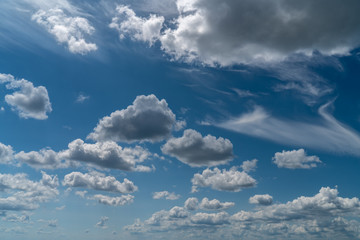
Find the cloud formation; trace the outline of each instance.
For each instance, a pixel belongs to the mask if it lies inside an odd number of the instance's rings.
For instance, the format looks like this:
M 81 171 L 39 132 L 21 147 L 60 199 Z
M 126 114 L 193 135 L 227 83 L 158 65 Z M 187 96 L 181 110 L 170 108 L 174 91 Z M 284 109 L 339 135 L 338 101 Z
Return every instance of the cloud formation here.
M 282 152 L 277 152 L 273 158 L 273 163 L 277 165 L 279 168 L 300 169 L 308 169 L 312 168 L 317 167 L 317 163 L 322 163 L 318 157 L 316 156 L 309 156 L 308 157 L 303 148 L 298 150 L 287 151 L 283 150 Z
M 129 204 L 133 202 L 134 196 L 127 194 L 129 195 L 124 195 L 116 197 L 113 197 L 100 194 L 97 194 L 89 198 L 92 199 L 96 200 L 101 204 L 112 206 L 122 206 L 126 204 Z
M 197 173 L 194 176 L 191 181 L 193 185 L 193 191 L 197 192 L 198 187 L 210 187 L 215 190 L 221 191 L 240 192 L 243 188 L 247 188 L 252 187 L 256 185 L 256 180 L 254 179 L 245 172 L 238 171 L 236 167 L 232 167 L 229 171 L 225 169 L 221 170 L 217 168 L 211 169 L 205 169 L 201 174 Z
M 32 167 L 40 169 L 48 169 L 67 168 L 71 166 L 74 166 L 75 164 L 69 161 L 61 159 L 58 153 L 50 149 L 41 149 L 40 151 L 36 151 L 26 152 L 22 151 L 16 154 L 15 154 L 14 158 L 21 163 L 25 163 L 31 166 Z
M 328 109 L 333 102 L 329 102 L 318 109 L 319 119 L 316 119 L 311 122 L 304 122 L 286 119 L 283 119 L 272 116 L 261 107 L 256 106 L 252 112 L 246 113 L 240 116 L 221 123 L 215 124 L 216 126 L 244 134 L 265 139 L 292 146 L 299 146 L 314 149 L 319 149 L 331 152 L 360 156 L 360 135 L 354 130 L 335 119 L 332 115 L 328 113 Z
M 202 137 L 202 135 L 196 131 L 191 129 L 184 130 L 183 136 L 179 138 L 172 138 L 167 141 L 165 145 L 163 145 L 161 149 L 163 153 L 173 156 L 180 160 L 180 161 L 193 167 L 208 166 L 214 166 L 224 164 L 228 162 L 233 159 L 233 146 L 230 140 L 221 137 L 217 138 L 213 136 L 209 135 Z
M 273 197 L 268 194 L 263 194 L 265 195 L 255 195 L 249 198 L 249 203 L 254 204 L 263 205 L 268 206 L 266 205 L 271 205 L 273 201 Z
M 5 83 L 7 89 L 11 90 L 16 89 L 20 89 L 11 94 L 6 94 L 5 99 L 6 103 L 10 105 L 14 111 L 18 112 L 19 116 L 26 119 L 28 118 L 32 118 L 40 120 L 48 119 L 47 113 L 51 113 L 52 109 L 50 101 L 47 90 L 44 86 L 34 87 L 33 83 L 26 80 L 25 79 L 17 80 L 10 74 L 0 74 L 0 83 Z
M 181 196 L 177 194 L 176 194 L 173 192 L 171 193 L 167 191 L 162 191 L 160 192 L 154 192 L 153 195 L 153 199 L 158 199 L 165 198 L 167 200 L 176 200 L 180 198 Z
M 121 193 L 131 193 L 137 191 L 137 186 L 135 186 L 133 182 L 125 178 L 123 182 L 119 182 L 115 177 L 111 176 L 106 176 L 102 173 L 96 172 L 85 173 L 85 174 L 78 172 L 73 172 L 64 176 L 63 184 L 64 186 L 82 188 L 94 189 L 94 190 L 114 192 Z
M 92 51 L 98 50 L 96 44 L 86 42 L 84 35 L 92 35 L 95 30 L 93 26 L 91 26 L 86 18 L 80 17 L 72 17 L 67 14 L 63 9 L 57 8 L 51 8 L 53 9 L 41 10 L 37 11 L 32 17 L 32 20 L 36 21 L 40 25 L 44 27 L 48 32 L 54 36 L 58 43 L 66 44 L 70 52 L 84 55 Z
M 9 145 L 5 145 L 1 143 L 0 144 L 0 164 L 10 164 L 13 160 L 13 156 L 14 152 L 11 146 Z
M 207 197 L 203 198 L 199 205 L 200 208 L 206 210 L 224 210 L 229 208 L 235 206 L 235 203 L 233 202 L 220 202 L 220 201 L 216 199 L 208 200 L 210 199 L 206 198 Z
M 85 143 L 82 139 L 77 139 L 68 144 L 68 149 L 60 152 L 59 154 L 60 158 L 65 159 L 87 163 L 106 168 L 110 168 L 123 170 L 128 171 L 151 171 L 152 169 L 146 166 L 137 165 L 147 159 L 151 154 L 145 149 L 139 146 L 132 148 L 123 148 L 116 143 L 112 141 L 98 142 L 93 144 Z
M 248 0 L 244 1 L 228 0 L 223 1 L 209 0 L 176 0 L 178 16 L 173 19 L 171 24 L 165 26 L 161 17 L 152 15 L 148 19 L 137 17 L 133 11 L 127 7 L 119 6 L 127 9 L 121 20 L 116 19 L 117 26 L 125 25 L 124 29 L 118 28 L 119 32 L 124 33 L 136 40 L 152 43 L 157 39 L 161 45 L 161 49 L 175 59 L 190 62 L 196 60 L 209 65 L 219 64 L 225 66 L 240 63 L 247 63 L 269 61 L 279 61 L 294 53 L 302 53 L 310 55 L 315 49 L 329 55 L 336 54 L 345 54 L 358 45 L 360 33 L 358 26 L 360 19 L 357 13 L 360 9 L 360 4 L 355 0 L 351 0 L 345 7 L 337 1 L 330 1 L 323 0 L 314 2 L 309 0 L 299 2 L 291 2 L 279 0 L 272 1 L 258 0 L 254 1 Z M 147 33 L 147 38 L 143 36 L 143 30 L 148 22 L 157 22 L 151 33 Z M 137 24 L 130 24 L 133 20 Z
M 176 123 L 175 115 L 168 106 L 167 102 L 163 99 L 159 100 L 154 94 L 146 96 L 142 95 L 136 97 L 133 104 L 122 110 L 118 110 L 105 117 L 99 121 L 98 125 L 94 128 L 94 132 L 89 135 L 88 138 L 98 141 L 119 141 L 124 142 L 145 141 L 149 141 L 153 142 L 160 141 L 169 136 Z

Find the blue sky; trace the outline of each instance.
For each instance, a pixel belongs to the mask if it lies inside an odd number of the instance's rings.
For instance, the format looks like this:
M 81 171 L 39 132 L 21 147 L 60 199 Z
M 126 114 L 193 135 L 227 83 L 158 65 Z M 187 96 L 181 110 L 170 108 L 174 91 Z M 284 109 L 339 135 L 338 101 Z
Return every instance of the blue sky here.
M 359 86 L 360 3 L 356 1 L 309 1 L 161 0 L 140 1 L 120 0 L 73 1 L 69 0 L 2 0 L 0 6 L 0 233 L 2 239 L 164 239 L 192 239 L 360 239 L 359 161 L 360 153 L 360 110 Z

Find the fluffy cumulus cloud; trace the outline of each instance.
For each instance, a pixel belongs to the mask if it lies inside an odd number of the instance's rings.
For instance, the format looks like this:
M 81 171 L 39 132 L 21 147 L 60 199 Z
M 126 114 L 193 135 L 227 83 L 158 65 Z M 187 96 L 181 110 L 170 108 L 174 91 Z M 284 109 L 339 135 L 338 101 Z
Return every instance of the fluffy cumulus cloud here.
M 163 198 L 167 200 L 176 200 L 180 198 L 180 195 L 173 193 L 173 192 L 171 193 L 167 191 L 162 191 L 158 192 L 154 192 L 153 195 L 153 199 L 159 199 Z
M 307 156 L 306 151 L 305 153 L 304 149 L 300 149 L 298 150 L 287 151 L 283 150 L 282 152 L 277 152 L 273 158 L 273 163 L 277 165 L 280 168 L 299 169 L 308 169 L 312 168 L 317 167 L 317 163 L 321 163 L 320 159 L 316 156 Z
M 139 234 L 149 234 L 142 236 L 156 238 L 156 234 L 160 232 L 171 232 L 173 236 L 184 237 L 184 229 L 188 234 L 184 239 L 195 239 L 199 238 L 220 239 L 221 237 L 227 239 L 257 239 L 264 238 L 273 240 L 282 238 L 299 240 L 302 239 L 356 239 L 360 237 L 360 224 L 359 220 L 360 202 L 359 198 L 346 198 L 340 197 L 337 189 L 332 189 L 328 187 L 323 187 L 316 195 L 308 197 L 302 196 L 283 204 L 264 205 L 262 208 L 255 207 L 254 211 L 241 211 L 231 215 L 224 211 L 216 213 L 194 212 L 186 211 L 189 210 L 193 211 L 199 208 L 196 207 L 184 208 L 176 206 L 167 211 L 163 210 L 154 213 L 149 219 L 143 221 L 137 220 L 134 224 L 124 227 L 127 231 Z M 185 202 L 185 206 L 190 205 L 197 206 L 198 202 L 196 198 L 190 198 Z M 266 195 L 256 195 L 253 199 L 267 198 Z
M 149 141 L 153 142 L 162 140 L 170 135 L 172 130 L 177 124 L 175 115 L 168 106 L 167 102 L 164 99 L 160 100 L 154 95 L 149 95 L 147 96 L 141 95 L 136 97 L 133 104 L 122 110 L 118 110 L 100 120 L 97 126 L 95 127 L 94 132 L 89 135 L 88 138 L 98 141 L 106 141 L 110 140 L 115 141 L 129 142 L 140 141 Z
M 236 167 L 232 167 L 229 171 L 225 169 L 221 170 L 217 168 L 211 169 L 206 169 L 201 173 L 196 173 L 191 180 L 193 185 L 193 192 L 197 191 L 199 187 L 210 187 L 213 189 L 221 191 L 239 192 L 244 188 L 252 187 L 256 185 L 256 180 L 254 179 L 244 171 L 238 171 Z
M 216 126 L 244 134 L 252 136 L 266 139 L 283 144 L 324 150 L 330 152 L 360 156 L 360 135 L 348 126 L 340 122 L 331 115 L 328 110 L 332 105 L 332 101 L 319 108 L 318 112 L 319 116 L 310 122 L 306 122 L 290 119 L 284 119 L 273 116 L 260 106 L 255 106 L 254 110 L 220 123 L 215 124 Z
M 184 206 L 186 209 L 192 211 L 198 209 L 198 202 L 199 202 L 197 198 L 193 197 L 190 197 L 192 198 L 189 198 L 185 201 Z
M 14 111 L 18 112 L 19 116 L 23 118 L 32 118 L 36 119 L 43 120 L 48 118 L 47 113 L 51 113 L 52 109 L 50 101 L 47 90 L 44 86 L 34 87 L 33 83 L 26 80 L 25 79 L 17 80 L 10 74 L 0 74 L 0 83 L 5 83 L 7 89 L 15 91 L 11 94 L 6 94 L 5 99 L 6 103 L 10 105 Z
M 309 0 L 299 2 L 278 0 L 272 1 L 258 0 L 254 1 L 248 0 L 244 1 L 228 0 L 223 1 L 209 0 L 177 0 L 178 17 L 172 20 L 172 24 L 165 26 L 161 17 L 152 15 L 147 19 L 136 16 L 134 12 L 127 7 L 120 6 L 122 18 L 115 18 L 114 24 L 121 34 L 127 34 L 134 39 L 151 43 L 157 39 L 161 44 L 161 48 L 175 59 L 180 59 L 189 62 L 195 60 L 208 64 L 230 65 L 236 63 L 245 63 L 263 61 L 278 61 L 293 53 L 299 53 L 311 54 L 313 50 L 318 50 L 325 54 L 345 54 L 358 45 L 360 33 L 358 26 L 360 19 L 357 13 L 360 9 L 359 1 L 352 0 L 345 6 L 337 1 L 330 1 L 323 0 L 314 2 Z M 153 33 L 147 33 L 150 29 Z
M 106 168 L 110 168 L 123 170 L 130 171 L 151 171 L 151 168 L 141 165 L 137 165 L 147 159 L 151 154 L 145 149 L 139 146 L 132 148 L 124 148 L 120 146 L 116 143 L 112 141 L 99 142 L 92 144 L 84 143 L 84 141 L 80 139 L 77 139 L 68 144 L 68 149 L 60 152 L 59 154 L 60 158 L 65 159 L 87 163 Z
M 47 202 L 55 198 L 59 195 L 59 191 L 57 189 L 58 185 L 59 185 L 57 176 L 51 176 L 42 171 L 42 178 L 40 181 L 36 182 L 28 179 L 27 175 L 22 173 L 13 174 L 0 174 L 0 191 L 7 197 L 0 197 L 0 211 L 16 211 L 33 210 L 38 208 L 40 203 Z
M 22 151 L 16 154 L 15 154 L 14 158 L 21 163 L 25 163 L 31 166 L 32 167 L 40 169 L 49 169 L 66 168 L 70 166 L 75 165 L 71 162 L 66 160 L 63 160 L 60 158 L 58 153 L 50 149 L 41 149 L 40 151 L 36 151 L 26 152 Z
M 10 145 L 5 145 L 1 143 L 0 144 L 0 164 L 10 164 L 12 162 L 13 158 L 14 151 Z
M 133 182 L 125 178 L 123 182 L 118 181 L 115 177 L 111 176 L 106 176 L 102 173 L 96 172 L 85 173 L 85 174 L 78 172 L 73 172 L 64 176 L 63 185 L 65 186 L 72 187 L 85 188 L 103 191 L 115 192 L 120 193 L 131 193 L 138 190 L 137 186 L 135 186 Z
M 206 166 L 213 166 L 227 163 L 228 162 L 233 159 L 233 146 L 230 140 L 221 137 L 217 138 L 213 136 L 209 135 L 204 137 L 196 131 L 191 129 L 184 130 L 183 136 L 179 138 L 172 138 L 167 141 L 165 145 L 161 148 L 163 153 L 176 157 L 178 159 L 182 162 L 190 165 L 195 167 Z
M 111 23 L 109 26 L 114 29 L 118 30 L 121 39 L 125 37 L 125 34 L 130 35 L 133 39 L 150 43 L 150 45 L 160 37 L 160 32 L 163 26 L 164 21 L 164 17 L 160 16 L 152 15 L 148 18 L 144 18 L 136 16 L 135 12 L 127 6 L 121 5 L 116 7 L 117 16 L 113 18 Z
M 87 19 L 82 17 L 73 17 L 68 15 L 63 9 L 57 8 L 52 8 L 54 9 L 40 10 L 32 16 L 32 20 L 36 21 L 40 25 L 44 27 L 49 33 L 53 35 L 58 42 L 62 44 L 66 44 L 70 52 L 75 53 L 82 54 L 86 54 L 89 52 L 97 50 L 96 44 L 86 42 L 84 35 L 91 35 L 95 31 L 94 27 L 90 25 Z
M 113 197 L 105 195 L 99 194 L 97 194 L 92 197 L 89 198 L 92 199 L 99 201 L 98 202 L 98 203 L 111 206 L 122 206 L 126 204 L 129 204 L 133 202 L 134 196 L 127 194 L 129 195 L 125 195 Z
M 203 198 L 199 205 L 200 208 L 206 210 L 224 210 L 229 208 L 235 206 L 235 203 L 233 202 L 220 202 L 220 201 L 216 199 L 208 200 L 210 199 L 206 198 L 207 197 Z
M 240 167 L 244 170 L 243 171 L 247 172 L 254 171 L 256 169 L 258 160 L 256 159 L 252 159 L 254 160 L 250 160 L 244 161 Z
M 273 201 L 273 197 L 268 194 L 263 194 L 265 195 L 255 195 L 249 198 L 249 203 L 253 204 L 264 205 L 271 205 Z

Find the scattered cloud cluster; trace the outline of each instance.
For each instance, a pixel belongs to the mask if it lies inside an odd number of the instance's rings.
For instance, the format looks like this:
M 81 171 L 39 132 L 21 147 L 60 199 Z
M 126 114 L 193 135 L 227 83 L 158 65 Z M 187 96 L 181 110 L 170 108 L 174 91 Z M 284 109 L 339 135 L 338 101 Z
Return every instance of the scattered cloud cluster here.
M 282 60 L 288 56 L 295 53 L 311 54 L 314 50 L 318 50 L 325 54 L 331 55 L 336 54 L 345 54 L 358 45 L 360 32 L 357 26 L 360 22 L 357 12 L 360 8 L 360 3 L 352 1 L 344 7 L 337 2 L 320 1 L 315 3 L 311 1 L 303 1 L 299 3 L 295 3 L 278 0 L 269 2 L 264 0 L 250 1 L 242 1 L 228 0 L 220 2 L 213 0 L 209 1 L 201 0 L 176 0 L 178 16 L 173 19 L 171 25 L 164 24 L 164 19 L 160 16 L 151 15 L 148 19 L 136 16 L 133 10 L 126 6 L 118 5 L 118 12 L 122 17 L 114 17 L 111 27 L 118 29 L 121 38 L 125 33 L 135 40 L 152 43 L 156 40 L 160 42 L 162 50 L 175 59 L 190 62 L 196 60 L 209 65 L 219 64 L 225 66 L 240 63 L 247 63 L 277 61 Z M 333 9 L 338 9 L 334 18 Z M 344 30 L 341 26 L 347 26 Z M 337 29 L 343 29 L 340 33 Z M 327 28 L 323 26 L 332 26 Z
M 11 163 L 13 159 L 13 154 L 14 152 L 11 146 L 9 145 L 5 145 L 1 143 L 0 144 L 0 164 L 11 164 Z
M 48 118 L 47 113 L 51 113 L 52 109 L 50 101 L 47 90 L 44 86 L 34 87 L 33 83 L 25 79 L 17 80 L 12 75 L 8 74 L 0 74 L 0 83 L 6 84 L 6 88 L 10 90 L 19 89 L 11 94 L 6 94 L 5 99 L 6 103 L 10 105 L 14 111 L 18 112 L 19 116 L 23 118 L 32 118 L 36 119 L 43 120 Z
M 67 14 L 63 9 L 57 8 L 45 10 L 39 10 L 32 16 L 32 20 L 36 21 L 40 25 L 44 27 L 47 31 L 55 37 L 58 42 L 62 44 L 66 44 L 70 52 L 74 53 L 83 54 L 83 55 L 93 51 L 97 50 L 97 46 L 93 43 L 89 43 L 85 41 L 84 35 L 92 35 L 95 30 L 93 26 L 91 26 L 86 18 L 80 17 L 72 17 Z
M 207 166 L 212 166 L 224 164 L 228 162 L 233 159 L 233 146 L 229 139 L 219 138 L 209 135 L 202 137 L 202 135 L 196 131 L 191 129 L 184 130 L 183 136 L 179 138 L 172 138 L 167 141 L 165 145 L 161 148 L 163 153 L 170 155 L 175 157 L 184 163 L 194 167 Z
M 167 102 L 164 99 L 160 100 L 154 95 L 149 95 L 147 96 L 141 95 L 136 97 L 133 104 L 122 110 L 118 110 L 100 120 L 94 131 L 87 138 L 99 141 L 119 141 L 124 142 L 145 141 L 149 141 L 153 142 L 160 141 L 170 136 L 171 132 L 176 124 L 176 120 L 175 115 L 168 106 Z
M 191 181 L 193 185 L 192 190 L 194 192 L 198 191 L 198 187 L 210 187 L 215 190 L 222 191 L 238 192 L 245 188 L 254 187 L 256 184 L 256 180 L 254 179 L 244 171 L 238 171 L 236 167 L 233 167 L 229 170 L 223 169 L 221 170 L 217 168 L 211 169 L 206 169 L 201 173 L 196 173 Z
M 154 192 L 153 195 L 153 199 L 160 199 L 165 198 L 167 200 L 176 200 L 180 198 L 181 196 L 177 194 L 176 194 L 173 192 L 171 193 L 167 191 L 162 191 L 160 192 Z
M 277 165 L 279 168 L 300 169 L 308 169 L 312 168 L 317 167 L 317 163 L 322 163 L 318 157 L 316 156 L 307 156 L 303 148 L 298 150 L 287 151 L 283 150 L 282 152 L 277 152 L 273 158 L 273 163 Z
M 0 192 L 5 193 L 6 197 L 0 197 L 0 211 L 16 211 L 33 210 L 38 208 L 40 203 L 48 202 L 50 200 L 55 198 L 60 194 L 57 188 L 59 185 L 57 176 L 51 176 L 42 171 L 42 179 L 38 182 L 36 182 L 29 180 L 27 175 L 23 173 L 11 174 L 0 174 Z
M 111 197 L 106 195 L 98 194 L 97 194 L 92 197 L 91 198 L 98 201 L 101 204 L 112 206 L 122 206 L 126 204 L 129 204 L 133 202 L 134 196 L 130 195 L 129 194 L 115 197 Z
M 360 223 L 352 218 L 358 216 L 360 209 L 360 200 L 357 198 L 343 198 L 338 196 L 338 190 L 324 187 L 316 195 L 309 197 L 302 196 L 284 204 L 271 204 L 272 197 L 268 195 L 255 195 L 252 199 L 258 204 L 262 204 L 263 208 L 256 208 L 255 211 L 241 211 L 232 215 L 223 211 L 217 213 L 189 212 L 197 210 L 198 200 L 195 198 L 188 198 L 185 203 L 185 208 L 176 206 L 172 208 L 168 211 L 162 210 L 153 214 L 150 218 L 142 222 L 138 220 L 132 225 L 126 226 L 125 230 L 141 234 L 142 233 L 155 234 L 160 231 L 172 231 L 173 235 L 180 234 L 185 229 L 193 234 L 199 231 L 198 234 L 208 234 L 208 228 L 216 229 L 216 235 L 209 239 L 219 239 L 220 236 L 231 239 L 240 237 L 248 239 L 257 239 L 265 234 L 271 239 L 277 239 L 281 236 L 286 236 L 291 239 L 317 238 L 322 239 L 350 239 L 359 237 L 360 232 L 359 229 Z M 202 202 L 209 202 L 204 198 Z M 264 201 L 259 199 L 267 199 Z

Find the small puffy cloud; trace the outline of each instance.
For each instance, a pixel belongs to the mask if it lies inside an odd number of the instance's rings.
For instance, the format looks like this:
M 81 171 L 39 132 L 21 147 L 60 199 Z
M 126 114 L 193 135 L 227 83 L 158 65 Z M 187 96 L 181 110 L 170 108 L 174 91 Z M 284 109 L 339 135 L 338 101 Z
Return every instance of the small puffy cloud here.
M 99 221 L 100 222 L 96 223 L 96 226 L 104 229 L 108 227 L 106 224 L 108 222 L 109 218 L 110 217 L 102 216 Z
M 244 161 L 240 167 L 242 168 L 244 172 L 248 172 L 253 171 L 256 169 L 258 160 L 256 159 L 252 159 L 254 160 L 250 160 Z
M 171 208 L 169 212 L 169 217 L 174 218 L 185 218 L 189 216 L 189 213 L 185 208 L 176 206 L 172 208 Z
M 163 191 L 159 192 L 154 192 L 153 195 L 153 199 L 158 199 L 165 198 L 167 200 L 176 200 L 180 198 L 180 195 L 176 194 L 173 192 L 171 193 L 167 191 Z
M 14 155 L 13 157 L 14 152 L 11 146 L 9 145 L 5 145 L 1 143 L 0 144 L 0 164 L 8 164 L 12 162 L 14 157 Z
M 194 167 L 207 166 L 212 166 L 224 164 L 232 160 L 233 158 L 233 146 L 230 140 L 221 137 L 217 138 L 213 136 L 209 135 L 204 137 L 196 131 L 191 129 L 184 130 L 183 136 L 179 138 L 172 138 L 167 141 L 165 145 L 163 145 L 161 149 L 163 153 L 173 156 L 180 160 L 182 162 Z
M 197 209 L 198 207 L 198 202 L 199 202 L 197 198 L 194 197 L 190 197 L 192 198 L 189 198 L 185 201 L 184 206 L 187 210 L 193 211 Z
M 82 197 L 80 198 L 85 198 L 85 195 L 89 192 L 87 191 L 77 191 L 76 190 L 75 195 Z
M 96 200 L 100 203 L 105 205 L 114 206 L 122 206 L 126 204 L 129 204 L 133 202 L 134 196 L 130 195 L 124 195 L 117 197 L 113 197 L 100 194 L 97 194 L 92 197 L 89 198 L 92 199 Z
M 191 181 L 193 185 L 193 191 L 196 191 L 198 187 L 210 187 L 213 189 L 221 191 L 225 191 L 238 192 L 242 190 L 243 188 L 247 188 L 252 187 L 256 185 L 256 180 L 254 179 L 245 172 L 238 171 L 236 167 L 234 167 L 229 170 L 225 169 L 221 170 L 217 168 L 211 169 L 205 169 L 201 174 L 197 173 L 194 176 Z
M 268 194 L 263 194 L 265 195 L 255 195 L 249 198 L 249 203 L 254 204 L 263 205 L 268 206 L 266 205 L 271 205 L 273 201 L 273 197 Z
M 6 103 L 10 105 L 14 111 L 18 112 L 19 116 L 26 119 L 28 118 L 32 118 L 40 120 L 48 119 L 47 113 L 51 113 L 52 109 L 50 101 L 47 90 L 44 86 L 34 87 L 33 83 L 26 80 L 25 79 L 17 80 L 10 74 L 0 74 L 0 83 L 6 83 L 6 89 L 20 89 L 12 94 L 6 94 L 5 99 Z
M 161 29 L 162 29 L 165 18 L 161 16 L 157 16 L 152 14 L 149 18 L 144 18 L 136 16 L 135 12 L 127 6 L 121 5 L 116 6 L 117 15 L 112 18 L 112 22 L 109 26 L 115 29 L 119 32 L 121 40 L 125 35 L 123 34 L 129 35 L 135 40 L 147 42 L 151 45 L 159 38 Z
M 53 35 L 58 42 L 62 44 L 66 44 L 70 52 L 75 53 L 82 54 L 86 54 L 89 52 L 97 50 L 97 46 L 93 43 L 89 43 L 85 41 L 84 35 L 91 35 L 95 31 L 94 27 L 89 24 L 88 20 L 82 17 L 73 17 L 69 16 L 61 9 L 57 8 L 53 8 L 45 11 L 41 9 L 32 16 L 32 20 L 36 21 L 40 25 L 44 27 L 49 33 Z
M 133 182 L 125 178 L 123 182 L 119 182 L 115 177 L 111 176 L 106 176 L 102 173 L 96 172 L 85 173 L 85 174 L 78 172 L 73 172 L 66 175 L 65 174 L 63 184 L 65 186 L 74 187 L 78 187 L 92 189 L 96 190 L 113 192 L 124 193 L 131 193 L 138 190 L 137 186 L 135 186 Z
M 77 139 L 68 144 L 68 149 L 61 152 L 58 154 L 62 157 L 60 158 L 76 161 L 84 162 L 98 166 L 108 168 L 118 169 L 128 171 L 151 171 L 151 168 L 137 164 L 142 162 L 150 156 L 150 153 L 145 149 L 139 146 L 132 148 L 123 148 L 113 141 L 99 142 L 92 144 L 84 143 L 84 141 L 80 139 Z
M 210 200 L 209 199 L 205 197 L 206 198 L 203 198 L 199 205 L 200 208 L 206 210 L 224 210 L 229 208 L 235 206 L 235 203 L 233 202 L 220 202 L 220 201 L 216 199 Z
M 308 169 L 312 168 L 317 167 L 317 163 L 322 163 L 318 157 L 316 156 L 307 156 L 303 148 L 298 150 L 287 151 L 283 150 L 282 152 L 277 152 L 273 158 L 273 163 L 277 165 L 279 168 L 300 169 Z
M 219 213 L 197 213 L 193 216 L 191 218 L 191 222 L 193 223 L 203 225 L 201 224 L 208 225 L 220 225 L 229 224 L 229 214 L 225 212 L 221 212 Z
M 98 141 L 120 141 L 124 142 L 145 141 L 149 141 L 153 142 L 160 141 L 169 136 L 176 123 L 175 115 L 168 106 L 167 102 L 163 99 L 159 100 L 154 94 L 146 96 L 142 95 L 136 97 L 133 104 L 122 110 L 118 110 L 100 120 L 98 124 L 88 138 Z
M 13 214 L 9 215 L 6 215 L 6 216 L 2 218 L 2 220 L 12 222 L 20 222 L 22 223 L 29 222 L 30 219 L 29 215 L 20 215 Z

